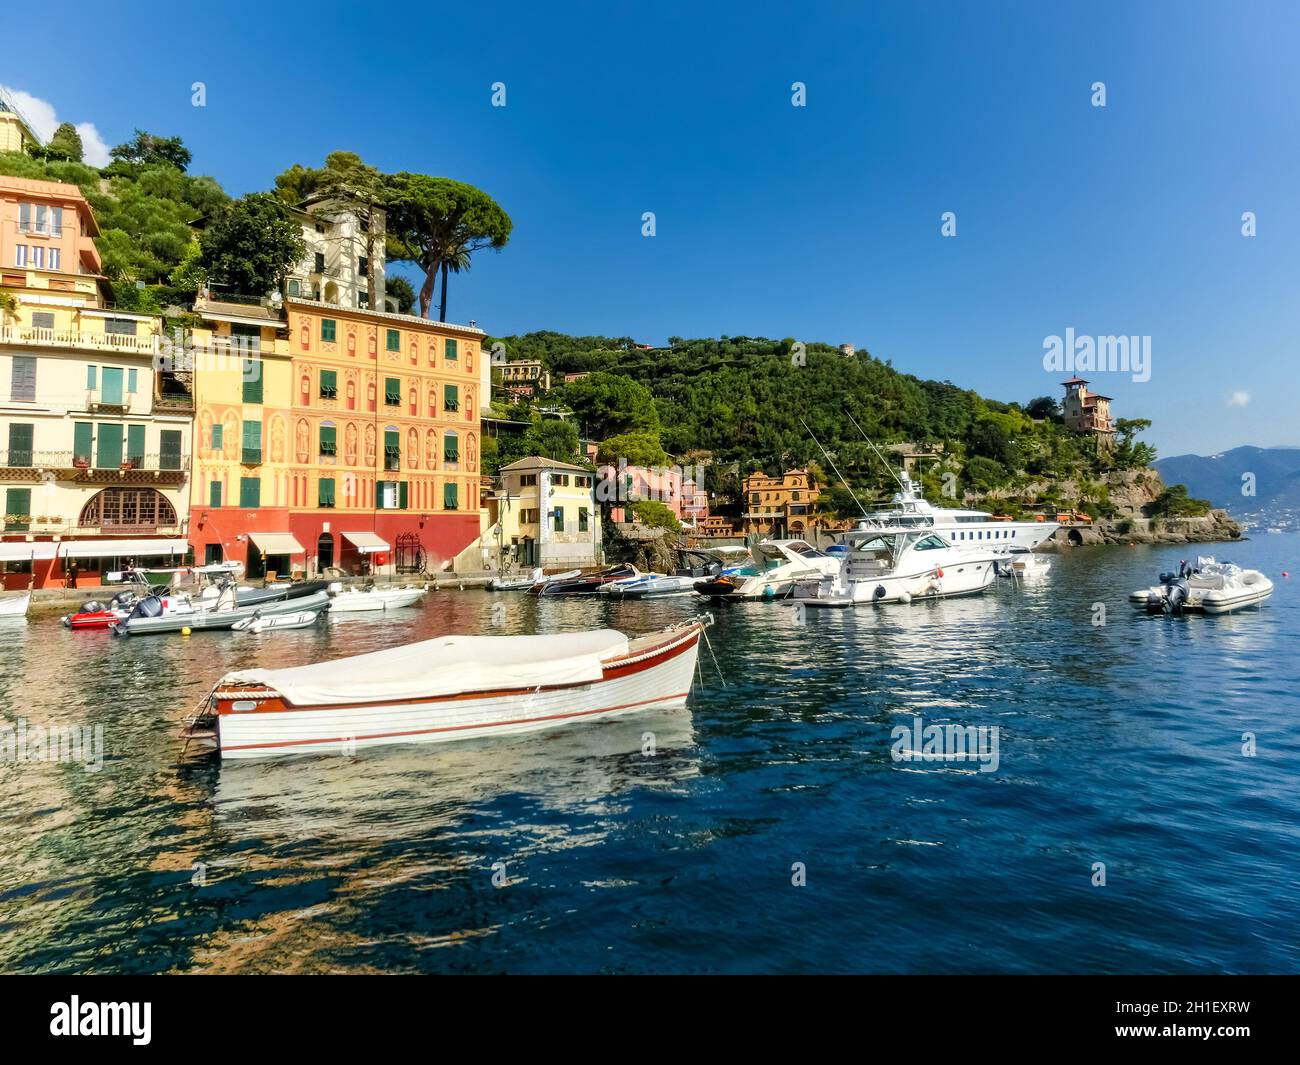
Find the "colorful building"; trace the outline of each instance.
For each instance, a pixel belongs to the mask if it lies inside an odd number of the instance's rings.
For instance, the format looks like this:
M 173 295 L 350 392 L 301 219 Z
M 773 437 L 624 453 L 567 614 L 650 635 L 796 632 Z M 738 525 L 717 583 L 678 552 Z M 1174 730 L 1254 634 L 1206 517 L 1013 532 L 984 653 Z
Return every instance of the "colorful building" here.
M 259 331 L 261 374 L 213 370 L 208 383 L 196 372 L 199 446 L 195 456 L 195 549 L 208 558 L 240 559 L 254 576 L 265 570 L 318 572 L 335 567 L 348 572 L 437 569 L 480 536 L 478 373 L 483 331 L 419 318 L 289 298 L 283 320 L 271 309 L 208 305 L 201 312 L 224 333 L 229 328 Z
M 4 94 L 0 92 L 0 152 L 25 152 L 29 146 L 39 146 L 42 142 L 29 123 L 19 111 L 16 105 Z
M 497 367 L 501 372 L 504 392 L 512 399 L 532 398 L 551 389 L 551 376 L 540 360 L 529 360 L 525 359 L 499 363 Z
M 534 456 L 519 460 L 502 468 L 492 521 L 497 527 L 502 551 L 520 565 L 565 569 L 596 564 L 601 559 L 601 524 L 594 493 L 594 473 L 585 467 Z
M 104 306 L 93 213 L 76 186 L 0 177 L 0 291 L 14 300 L 0 315 L 0 478 L 4 482 L 0 528 L 0 564 L 5 588 L 64 585 L 74 573 L 89 583 L 130 563 L 182 561 L 187 551 L 188 481 L 192 409 L 188 392 L 154 370 L 162 323 L 156 318 L 111 310 Z
M 319 300 L 332 305 L 365 310 L 369 305 L 369 275 L 373 273 L 377 305 L 383 308 L 386 276 L 384 211 L 375 208 L 368 221 L 361 220 L 355 212 L 321 198 L 312 198 L 292 209 L 300 224 L 306 250 L 303 260 L 290 269 L 284 287 L 290 297 Z
M 1088 381 L 1076 376 L 1062 383 L 1066 390 L 1062 406 L 1064 425 L 1076 432 L 1093 434 L 1104 444 L 1112 441 L 1115 430 L 1110 414 L 1109 404 L 1113 398 L 1090 392 L 1087 387 Z
M 743 492 L 746 508 L 743 513 L 745 535 L 766 538 L 801 537 L 807 535 L 812 527 L 823 524 L 815 515 L 815 505 L 821 494 L 806 469 L 795 469 L 774 478 L 758 470 L 744 479 Z

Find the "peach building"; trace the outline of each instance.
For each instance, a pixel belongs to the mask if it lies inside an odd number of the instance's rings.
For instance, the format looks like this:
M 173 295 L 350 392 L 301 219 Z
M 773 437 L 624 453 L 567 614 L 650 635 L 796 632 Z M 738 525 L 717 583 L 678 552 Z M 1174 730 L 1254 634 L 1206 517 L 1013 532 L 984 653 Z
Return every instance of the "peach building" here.
M 1088 382 L 1080 377 L 1076 376 L 1062 383 L 1066 391 L 1062 406 L 1064 425 L 1077 432 L 1095 434 L 1104 442 L 1112 438 L 1115 431 L 1109 407 L 1112 398 L 1092 392 L 1087 388 Z
M 99 235 L 99 229 L 89 204 L 77 186 L 64 183 L 0 176 L 0 267 L 6 270 L 37 271 L 57 275 L 98 277 L 101 273 L 101 260 L 93 238 Z

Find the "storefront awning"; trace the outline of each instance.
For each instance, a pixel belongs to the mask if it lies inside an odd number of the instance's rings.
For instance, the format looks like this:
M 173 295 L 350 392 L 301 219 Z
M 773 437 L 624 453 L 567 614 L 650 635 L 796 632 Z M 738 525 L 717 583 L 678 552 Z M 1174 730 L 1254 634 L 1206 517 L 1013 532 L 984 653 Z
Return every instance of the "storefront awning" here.
M 374 532 L 370 531 L 359 531 L 357 532 L 343 532 L 341 535 L 353 544 L 360 553 L 369 553 L 386 552 L 391 550 L 390 545 Z
M 292 534 L 285 532 L 249 532 L 249 538 L 264 555 L 282 555 L 305 554 L 305 549 Z
M 9 542 L 0 542 L 0 562 L 38 560 L 54 559 L 57 546 L 54 542 L 48 541 L 34 542 L 13 541 Z
M 158 539 L 113 540 L 105 539 L 63 541 L 58 546 L 59 557 L 76 558 L 118 557 L 134 559 L 183 556 L 189 549 L 188 541 L 184 539 Z

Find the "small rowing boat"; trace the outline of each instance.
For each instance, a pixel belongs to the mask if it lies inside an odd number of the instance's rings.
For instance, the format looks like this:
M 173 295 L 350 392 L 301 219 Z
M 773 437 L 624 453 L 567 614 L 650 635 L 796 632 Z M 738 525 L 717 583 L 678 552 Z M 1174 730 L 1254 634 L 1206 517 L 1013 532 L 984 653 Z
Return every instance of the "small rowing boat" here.
M 275 631 L 283 629 L 296 629 L 308 627 L 316 623 L 324 611 L 309 610 L 265 616 L 258 610 L 252 616 L 231 624 L 232 631 L 245 631 L 257 634 L 268 631 Z
M 690 690 L 706 617 L 635 638 L 607 629 L 539 636 L 450 636 L 326 662 L 281 669 L 252 669 L 225 673 L 183 735 L 216 746 L 224 759 L 317 752 L 350 753 L 357 748 L 398 743 L 424 743 L 525 732 L 623 715 L 638 710 L 685 705 Z
M 8 618 L 25 617 L 30 603 L 31 595 L 29 590 L 16 595 L 0 597 L 0 618 Z

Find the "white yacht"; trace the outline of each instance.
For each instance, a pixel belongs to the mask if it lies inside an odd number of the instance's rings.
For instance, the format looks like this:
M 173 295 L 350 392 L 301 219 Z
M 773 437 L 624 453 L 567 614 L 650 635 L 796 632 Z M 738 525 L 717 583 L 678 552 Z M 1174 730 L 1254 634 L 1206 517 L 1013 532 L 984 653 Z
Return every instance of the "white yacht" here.
M 817 549 L 802 539 L 763 540 L 751 549 L 752 562 L 739 569 L 697 581 L 694 590 L 710 599 L 770 599 L 788 595 L 799 581 L 818 580 L 839 571 L 840 559 Z
M 977 545 L 983 547 L 992 545 L 1029 550 L 1051 537 L 1058 527 L 1058 523 L 1045 520 L 1023 521 L 996 519 L 988 512 L 938 507 L 923 498 L 919 484 L 904 474 L 900 480 L 900 491 L 892 497 L 890 509 L 869 512 L 857 525 L 854 531 L 927 530 L 942 534 L 955 546 Z
M 847 550 L 836 572 L 819 580 L 800 583 L 794 591 L 795 601 L 809 607 L 847 607 L 874 603 L 909 602 L 914 599 L 958 596 L 981 592 L 994 581 L 997 565 L 1007 558 L 1005 551 L 993 544 L 957 546 L 940 533 L 926 531 L 857 529 L 844 535 Z

